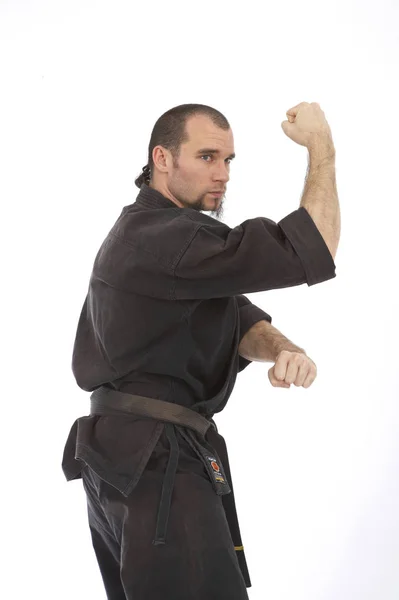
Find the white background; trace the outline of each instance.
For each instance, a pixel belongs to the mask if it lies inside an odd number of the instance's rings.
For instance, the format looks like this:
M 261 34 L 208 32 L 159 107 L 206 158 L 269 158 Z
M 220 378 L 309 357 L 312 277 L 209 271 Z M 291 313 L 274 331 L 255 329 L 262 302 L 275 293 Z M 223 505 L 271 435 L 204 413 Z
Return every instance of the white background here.
M 60 466 L 64 444 L 74 419 L 89 413 L 89 395 L 76 385 L 70 366 L 75 332 L 97 249 L 125 205 L 133 203 L 139 191 L 133 182 L 146 163 L 149 138 L 156 119 L 168 109 L 182 103 L 206 103 L 220 110 L 231 123 L 237 156 L 232 164 L 223 220 L 231 227 L 258 215 L 278 221 L 299 206 L 307 167 L 307 150 L 288 139 L 280 128 L 287 110 L 302 101 L 319 103 L 330 125 L 336 149 L 337 186 L 341 205 L 342 233 L 336 260 L 337 278 L 321 284 L 250 294 L 249 299 L 272 315 L 273 325 L 307 352 L 317 365 L 318 376 L 311 388 L 274 389 L 266 376 L 271 363 L 253 363 L 239 377 L 226 409 L 215 419 L 228 444 L 241 531 L 253 587 L 248 590 L 251 600 L 395 600 L 399 597 L 398 276 L 398 139 L 399 7 L 395 0 L 378 2 L 211 2 L 29 1 L 0 2 L 0 194 L 2 209 L 2 444 L 2 582 L 7 600 L 26 598 L 90 600 L 106 598 L 90 538 L 82 481 L 66 482 Z

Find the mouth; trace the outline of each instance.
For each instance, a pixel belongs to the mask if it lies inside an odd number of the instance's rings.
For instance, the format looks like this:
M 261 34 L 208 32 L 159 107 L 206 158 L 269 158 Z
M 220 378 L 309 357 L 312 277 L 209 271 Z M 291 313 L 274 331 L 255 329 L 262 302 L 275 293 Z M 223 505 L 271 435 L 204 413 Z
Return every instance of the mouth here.
M 222 197 L 224 193 L 225 192 L 210 192 L 210 194 L 216 197 Z

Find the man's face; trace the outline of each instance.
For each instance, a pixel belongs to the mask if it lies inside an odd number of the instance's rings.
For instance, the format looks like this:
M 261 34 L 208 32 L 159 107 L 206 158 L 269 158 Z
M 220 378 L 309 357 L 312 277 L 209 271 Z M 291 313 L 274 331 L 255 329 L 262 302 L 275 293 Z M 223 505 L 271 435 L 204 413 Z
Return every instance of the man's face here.
M 231 129 L 225 130 L 218 128 L 207 116 L 197 115 L 187 120 L 186 130 L 189 137 L 189 141 L 181 145 L 180 154 L 174 165 L 170 152 L 166 153 L 167 172 L 163 173 L 160 182 L 161 192 L 175 202 L 178 206 L 190 208 L 200 211 L 207 211 L 219 219 L 223 213 L 223 204 L 227 183 L 229 179 L 231 157 L 234 153 L 234 141 Z M 222 195 L 218 197 L 211 193 L 221 191 Z M 213 153 L 209 150 L 218 151 Z

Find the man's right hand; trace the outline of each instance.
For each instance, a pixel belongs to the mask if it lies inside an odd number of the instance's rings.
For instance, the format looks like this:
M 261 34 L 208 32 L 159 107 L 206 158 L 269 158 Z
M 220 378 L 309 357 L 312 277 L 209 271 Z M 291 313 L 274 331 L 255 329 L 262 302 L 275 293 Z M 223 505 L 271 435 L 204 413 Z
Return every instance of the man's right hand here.
M 332 133 L 324 114 L 318 103 L 311 103 L 303 102 L 287 111 L 288 120 L 282 122 L 281 126 L 285 134 L 291 139 L 300 145 L 307 147 L 310 151 L 315 146 L 325 145 L 333 149 Z

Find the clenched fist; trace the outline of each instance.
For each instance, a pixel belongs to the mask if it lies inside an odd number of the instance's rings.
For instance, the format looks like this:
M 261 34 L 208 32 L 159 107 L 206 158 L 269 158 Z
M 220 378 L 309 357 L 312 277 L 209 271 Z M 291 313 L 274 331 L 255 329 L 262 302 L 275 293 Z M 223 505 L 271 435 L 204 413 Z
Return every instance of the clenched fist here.
M 274 366 L 269 369 L 268 374 L 272 386 L 277 387 L 289 388 L 293 382 L 295 386 L 307 388 L 312 384 L 316 377 L 317 373 L 317 369 L 315 363 L 305 354 L 298 352 L 293 352 L 284 350 L 279 353 Z

